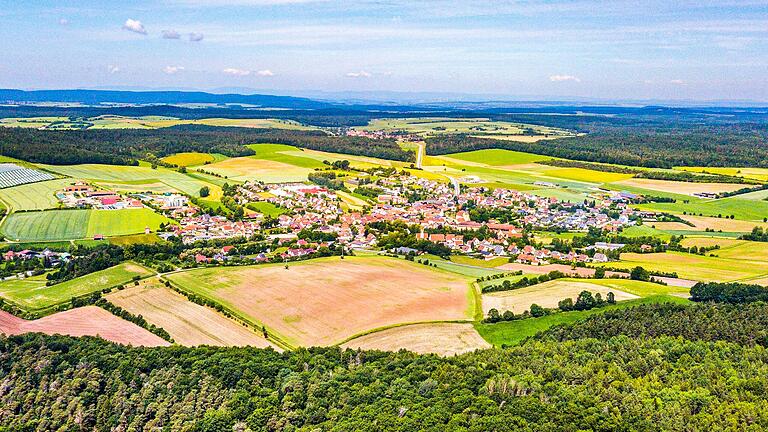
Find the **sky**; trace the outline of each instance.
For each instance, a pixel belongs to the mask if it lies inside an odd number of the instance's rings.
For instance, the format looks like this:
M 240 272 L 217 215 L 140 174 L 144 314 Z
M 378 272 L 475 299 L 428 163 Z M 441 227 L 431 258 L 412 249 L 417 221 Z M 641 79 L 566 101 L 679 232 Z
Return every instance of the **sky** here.
M 30 89 L 99 88 L 255 89 L 273 93 L 332 92 L 421 92 L 483 95 L 516 98 L 559 97 L 619 100 L 737 100 L 768 101 L 768 0 L 635 0 L 523 0 L 519 1 L 399 0 L 224 0 L 72 1 L 0 0 L 0 87 Z

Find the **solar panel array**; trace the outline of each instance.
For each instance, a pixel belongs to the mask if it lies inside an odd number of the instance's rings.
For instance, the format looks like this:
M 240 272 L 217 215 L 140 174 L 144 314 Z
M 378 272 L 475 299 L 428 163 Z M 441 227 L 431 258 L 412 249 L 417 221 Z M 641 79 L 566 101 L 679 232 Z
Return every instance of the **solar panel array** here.
M 52 175 L 44 172 L 22 167 L 18 165 L 10 163 L 2 163 L 0 166 L 0 188 L 6 188 L 24 184 L 32 183 L 54 179 Z

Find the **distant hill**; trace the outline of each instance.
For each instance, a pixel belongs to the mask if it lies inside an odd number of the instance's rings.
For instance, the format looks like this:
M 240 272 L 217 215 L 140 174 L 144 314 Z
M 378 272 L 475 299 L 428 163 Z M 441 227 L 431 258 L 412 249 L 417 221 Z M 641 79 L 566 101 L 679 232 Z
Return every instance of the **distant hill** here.
M 259 107 L 301 109 L 322 109 L 334 107 L 334 104 L 298 97 L 254 94 L 250 95 L 232 94 L 215 94 L 203 92 L 163 91 L 118 91 L 96 90 L 40 90 L 28 91 L 12 89 L 0 89 L 0 101 L 13 102 L 47 102 L 80 103 L 86 105 L 97 105 L 109 103 L 130 104 L 214 104 L 218 105 L 233 104 L 253 105 Z

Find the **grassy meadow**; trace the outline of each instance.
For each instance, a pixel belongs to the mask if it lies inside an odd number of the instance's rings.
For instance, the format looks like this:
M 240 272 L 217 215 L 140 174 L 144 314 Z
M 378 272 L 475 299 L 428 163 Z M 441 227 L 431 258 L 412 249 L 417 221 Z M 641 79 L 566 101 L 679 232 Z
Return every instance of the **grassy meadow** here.
M 77 209 L 73 210 L 52 210 L 37 212 L 30 212 L 14 213 L 9 216 L 0 228 L 4 236 L 10 240 L 22 241 L 71 240 L 76 239 L 91 238 L 97 234 L 109 237 L 143 233 L 147 226 L 155 232 L 161 223 L 167 223 L 171 220 L 147 208 L 137 208 L 139 209 L 107 210 Z
M 13 279 L 0 282 L 0 296 L 9 300 L 23 308 L 29 310 L 42 309 L 68 301 L 73 297 L 85 295 L 100 290 L 129 282 L 135 277 L 145 277 L 154 273 L 140 265 L 130 262 L 126 262 L 113 267 L 50 286 L 45 286 L 46 280 L 44 275 L 23 279 Z
M 21 185 L 3 189 L 0 189 L 0 199 L 8 205 L 13 211 L 26 210 L 41 210 L 57 208 L 59 206 L 59 202 L 55 195 L 56 192 L 62 190 L 76 180 L 69 178 L 64 178 Z
M 625 301 L 599 308 L 583 311 L 573 311 L 553 314 L 537 318 L 488 324 L 484 323 L 476 323 L 475 328 L 486 341 L 497 347 L 516 345 L 525 339 L 556 325 L 563 325 L 576 322 L 595 314 L 599 314 L 612 309 L 624 308 L 644 304 L 649 304 L 667 302 L 686 303 L 690 301 L 680 297 L 661 295 L 654 295 L 638 299 Z

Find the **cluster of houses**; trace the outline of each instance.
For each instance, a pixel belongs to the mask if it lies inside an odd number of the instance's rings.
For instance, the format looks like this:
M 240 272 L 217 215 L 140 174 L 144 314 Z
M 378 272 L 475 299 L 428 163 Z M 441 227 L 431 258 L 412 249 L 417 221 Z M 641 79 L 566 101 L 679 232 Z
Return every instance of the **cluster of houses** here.
M 59 263 L 68 261 L 71 257 L 70 253 L 62 252 L 55 252 L 48 249 L 41 251 L 37 251 L 25 249 L 17 252 L 11 250 L 7 251 L 3 254 L 3 259 L 6 261 L 11 261 L 17 259 L 25 260 L 36 259 L 47 259 L 51 265 L 58 265 Z
M 56 197 L 65 207 L 76 208 L 91 208 L 107 210 L 112 210 L 143 207 L 141 201 L 135 198 L 123 196 L 113 191 L 101 189 L 97 189 L 87 183 L 79 181 L 68 186 L 63 190 L 56 193 Z
M 180 194 L 172 193 L 155 194 L 145 193 L 140 194 L 134 194 L 133 196 L 149 206 L 174 219 L 179 219 L 196 215 L 200 210 L 191 204 L 188 197 Z
M 177 224 L 167 226 L 167 231 L 159 234 L 164 239 L 175 236 L 181 239 L 184 244 L 190 244 L 199 241 L 239 237 L 250 237 L 260 232 L 261 227 L 258 221 L 249 220 L 235 221 L 231 221 L 223 216 L 214 216 L 206 214 L 201 214 L 196 216 L 182 217 Z
M 403 172 L 376 178 L 365 186 L 369 197 L 371 188 L 377 194 L 363 211 L 344 211 L 337 193 L 325 187 L 300 183 L 267 184 L 259 182 L 247 182 L 237 187 L 233 198 L 242 205 L 257 201 L 267 202 L 286 211 L 269 224 L 295 242 L 297 232 L 306 229 L 335 234 L 338 243 L 352 249 L 377 247 L 377 237 L 365 227 L 374 222 L 401 222 L 422 227 L 416 238 L 444 245 L 458 253 L 490 258 L 500 256 L 515 257 L 520 263 L 539 264 L 554 260 L 584 262 L 609 260 L 601 250 L 589 255 L 573 252 L 566 254 L 546 249 L 518 248 L 517 244 L 524 227 L 585 231 L 593 227 L 614 231 L 633 224 L 638 215 L 623 201 L 609 194 L 591 204 L 563 202 L 555 198 L 540 197 L 518 191 L 498 188 L 492 191 L 478 187 L 465 187 L 461 189 L 449 184 L 433 181 Z M 261 214 L 251 214 L 242 221 L 231 221 L 224 217 L 199 214 L 183 196 L 167 195 L 138 195 L 139 199 L 165 211 L 179 222 L 161 236 L 178 236 L 186 243 L 204 240 L 242 236 L 249 237 L 262 231 L 265 216 Z M 469 209 L 505 210 L 506 220 L 473 220 Z M 299 245 L 284 252 L 286 259 L 313 253 L 317 245 Z M 461 233 L 482 229 L 491 235 L 466 237 Z M 221 258 L 227 257 L 223 250 Z

